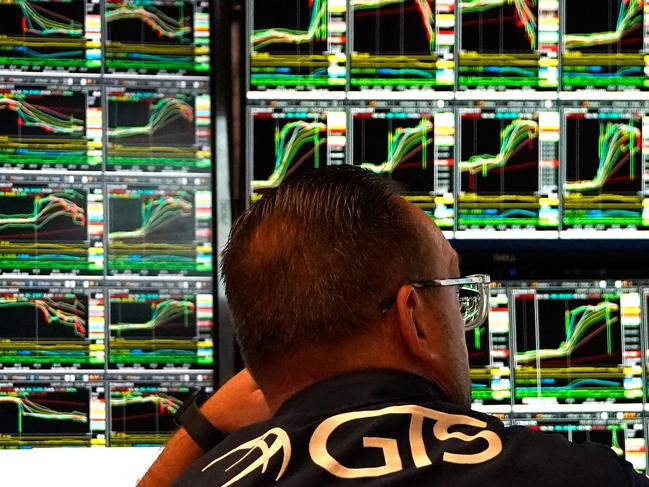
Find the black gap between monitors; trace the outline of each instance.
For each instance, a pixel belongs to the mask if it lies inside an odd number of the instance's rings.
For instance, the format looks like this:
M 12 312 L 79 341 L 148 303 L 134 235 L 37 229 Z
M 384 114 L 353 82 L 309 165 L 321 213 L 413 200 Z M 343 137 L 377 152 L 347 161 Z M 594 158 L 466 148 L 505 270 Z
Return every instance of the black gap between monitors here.
M 555 240 L 551 241 L 491 240 L 451 240 L 451 244 L 460 256 L 462 275 L 482 273 L 490 274 L 493 280 L 537 280 L 576 279 L 636 280 L 649 281 L 649 240 Z

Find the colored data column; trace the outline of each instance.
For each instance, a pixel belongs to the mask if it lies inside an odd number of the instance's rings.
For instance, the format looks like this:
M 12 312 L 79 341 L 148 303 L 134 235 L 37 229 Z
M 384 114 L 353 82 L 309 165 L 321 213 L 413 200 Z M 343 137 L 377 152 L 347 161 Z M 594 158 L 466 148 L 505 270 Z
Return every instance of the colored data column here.
M 350 108 L 351 120 L 349 137 L 353 164 L 366 168 L 377 174 L 384 174 L 401 184 L 404 197 L 427 213 L 448 236 L 452 236 L 454 224 L 453 176 L 455 131 L 454 112 L 443 103 L 371 101 L 354 103 Z
M 356 90 L 393 90 L 397 91 L 430 89 L 453 90 L 455 81 L 454 47 L 455 43 L 455 3 L 451 0 L 351 0 L 351 29 L 350 33 L 351 59 L 351 89 Z
M 0 3 L 0 17 L 2 21 L 0 28 L 0 70 L 10 71 L 13 75 L 20 71 L 39 72 L 55 72 L 98 73 L 101 68 L 101 25 L 99 0 L 75 0 L 53 1 L 23 0 L 9 0 Z
M 459 90 L 476 89 L 493 89 L 498 90 L 517 89 L 556 90 L 558 86 L 558 57 L 559 29 L 558 16 L 559 2 L 554 0 L 463 0 L 458 3 L 460 18 L 458 84 Z
M 456 237 L 461 238 L 488 237 L 495 238 L 557 238 L 559 224 L 558 171 L 559 139 L 559 112 L 550 102 L 536 104 L 532 102 L 465 102 L 459 108 L 461 151 L 459 167 L 458 227 Z
M 347 7 L 346 0 L 277 0 L 270 2 L 266 0 L 255 0 L 248 3 L 249 89 L 255 91 L 283 89 L 300 90 L 345 90 L 347 71 L 346 65 Z
M 472 408 L 481 411 L 492 414 L 497 413 L 506 414 L 511 413 L 511 382 L 509 362 L 509 334 L 510 328 L 508 295 L 505 288 L 494 285 L 489 294 L 489 309 L 488 321 L 484 324 L 467 333 L 466 340 L 468 349 L 471 381 L 472 387 Z

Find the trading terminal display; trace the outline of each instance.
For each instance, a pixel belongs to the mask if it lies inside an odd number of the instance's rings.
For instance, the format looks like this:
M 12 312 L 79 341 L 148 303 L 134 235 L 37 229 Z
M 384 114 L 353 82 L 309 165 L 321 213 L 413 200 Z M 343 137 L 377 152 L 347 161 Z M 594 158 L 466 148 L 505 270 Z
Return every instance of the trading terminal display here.
M 563 235 L 580 238 L 600 232 L 609 238 L 633 238 L 642 234 L 642 230 L 649 230 L 649 182 L 646 175 L 649 168 L 649 107 L 643 102 L 593 102 L 587 104 L 577 103 L 563 108 L 564 125 L 563 130 L 564 149 L 563 216 Z
M 649 28 L 646 18 L 649 8 L 644 0 L 603 0 L 589 1 L 587 7 L 580 0 L 563 0 L 562 5 L 563 33 L 562 38 L 562 88 L 567 91 L 580 89 L 629 90 L 647 89 L 649 85 L 646 56 L 649 51 Z
M 106 89 L 108 129 L 107 170 L 162 172 L 196 172 L 209 173 L 211 166 L 211 125 L 210 96 L 206 92 L 205 82 L 197 82 L 197 89 L 133 88 L 110 87 Z
M 559 51 L 559 35 L 558 16 L 559 2 L 552 0 L 458 0 L 457 5 L 458 14 L 460 18 L 458 36 L 459 49 L 458 56 L 458 86 L 459 90 L 474 89 L 523 89 L 556 90 L 559 82 L 558 57 Z
M 150 275 L 169 275 L 210 276 L 212 269 L 212 242 L 211 210 L 212 198 L 207 179 L 195 178 L 193 188 L 187 189 L 185 180 L 159 179 L 149 178 L 146 184 L 121 184 L 107 183 L 108 215 L 108 272 L 113 275 L 131 274 Z
M 350 82 L 352 90 L 383 89 L 398 90 L 423 88 L 453 90 L 455 81 L 454 47 L 455 43 L 455 0 L 409 0 L 393 1 L 351 0 L 349 42 L 351 51 L 350 64 Z
M 0 167 L 4 170 L 66 170 L 101 171 L 103 159 L 102 150 L 102 111 L 100 87 L 90 80 L 83 83 L 78 79 L 70 78 L 64 86 L 53 81 L 49 84 L 37 83 L 22 75 L 22 82 L 0 82 Z
M 559 226 L 559 113 L 556 107 L 530 102 L 464 102 L 458 109 L 460 142 L 458 169 L 459 173 L 458 224 L 457 237 L 473 236 L 479 238 L 487 235 L 497 238 L 525 237 L 538 238 L 542 235 L 557 238 Z
M 600 288 L 584 285 L 554 286 L 550 284 L 536 289 L 512 289 L 514 327 L 512 326 L 514 349 L 514 413 L 601 411 L 640 411 L 642 402 L 641 325 L 639 290 L 635 288 Z
M 339 165 L 345 162 L 347 120 L 344 106 L 322 102 L 291 103 L 278 101 L 249 107 L 249 120 L 247 138 L 250 142 L 247 146 L 249 167 L 252 178 L 249 189 L 252 201 L 256 199 L 265 191 L 277 186 L 290 175 L 330 165 Z
M 181 75 L 199 75 L 208 76 L 210 68 L 210 2 L 206 0 L 105 0 L 104 22 L 105 26 L 105 70 L 110 73 L 130 73 L 152 75 L 160 74 Z
M 163 445 L 170 437 L 176 426 L 173 420 L 174 414 L 191 393 L 199 389 L 206 391 L 209 395 L 212 391 L 211 381 L 206 375 L 192 374 L 186 376 L 181 380 L 160 373 L 146 379 L 133 380 L 127 377 L 123 380 L 110 382 L 108 394 L 109 412 L 108 440 L 111 446 L 154 446 Z
M 432 217 L 443 231 L 454 231 L 454 206 L 453 183 L 455 132 L 455 118 L 452 108 L 423 102 L 387 102 L 378 100 L 364 103 L 355 103 L 349 107 L 350 117 L 348 136 L 352 164 L 366 168 L 377 174 L 385 174 L 402 185 L 405 198 L 415 204 Z
M 625 281 L 603 282 L 505 281 L 491 284 L 489 303 L 490 310 L 487 323 L 467 333 L 466 338 L 472 387 L 472 407 L 518 425 L 549 433 L 560 433 L 573 442 L 593 441 L 605 444 L 632 463 L 636 470 L 646 472 L 646 388 L 643 377 L 643 345 L 648 326 L 641 316 L 641 307 L 646 318 L 649 309 L 649 288 Z
M 0 449 L 12 449 L 38 447 L 62 447 L 101 446 L 105 445 L 105 410 L 103 382 L 98 380 L 99 376 L 78 375 L 72 374 L 48 379 L 31 380 L 26 376 L 18 374 L 9 376 L 0 375 Z
M 213 343 L 212 339 L 213 319 L 213 298 L 209 289 L 191 289 L 184 292 L 180 289 L 157 286 L 147 289 L 136 282 L 122 289 L 110 289 L 108 292 L 109 368 L 151 368 L 180 369 L 197 368 L 202 369 L 211 368 L 213 364 Z
M 263 91 L 269 89 L 287 88 L 301 90 L 324 89 L 344 90 L 346 86 L 346 60 L 347 0 L 277 0 L 270 2 L 266 0 L 256 0 L 248 3 L 248 9 L 249 79 L 250 89 Z
M 87 369 L 104 368 L 105 356 L 104 294 L 96 281 L 86 281 L 79 286 L 73 287 L 74 281 L 41 281 L 39 288 L 34 282 L 2 280 L 0 284 L 0 323 L 6 324 L 0 328 L 0 369 Z
M 98 73 L 102 65 L 101 53 L 101 2 L 97 0 L 7 0 L 0 3 L 0 16 L 2 23 L 0 30 L 0 70 L 16 72 L 21 71 L 62 71 L 84 73 Z
M 103 197 L 101 185 L 87 177 L 84 183 L 80 176 L 52 176 L 47 184 L 27 181 L 16 183 L 0 179 L 0 274 L 67 274 L 94 275 L 102 273 L 104 268 L 103 225 Z
M 198 388 L 211 391 L 217 355 L 214 348 L 213 248 L 212 201 L 215 186 L 212 121 L 211 23 L 216 4 L 207 0 L 10 0 L 0 3 L 0 338 L 0 449 L 71 446 L 161 445 L 173 429 L 171 406 Z

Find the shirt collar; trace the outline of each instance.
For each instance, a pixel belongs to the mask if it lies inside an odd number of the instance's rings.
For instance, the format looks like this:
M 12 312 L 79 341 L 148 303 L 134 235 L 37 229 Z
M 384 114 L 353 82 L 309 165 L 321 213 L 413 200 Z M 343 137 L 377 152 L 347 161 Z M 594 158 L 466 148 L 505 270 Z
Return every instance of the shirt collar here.
M 370 369 L 332 377 L 308 386 L 289 398 L 275 413 L 275 417 L 298 413 L 339 410 L 371 405 L 388 401 L 392 402 L 411 401 L 416 399 L 430 401 L 446 399 L 433 383 L 421 376 L 405 371 L 385 369 Z

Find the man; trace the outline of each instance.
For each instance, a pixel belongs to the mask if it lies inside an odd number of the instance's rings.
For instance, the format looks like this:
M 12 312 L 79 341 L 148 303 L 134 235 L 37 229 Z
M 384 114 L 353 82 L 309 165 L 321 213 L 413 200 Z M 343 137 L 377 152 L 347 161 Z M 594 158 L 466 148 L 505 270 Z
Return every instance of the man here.
M 179 430 L 140 484 L 190 486 L 247 486 L 256 485 L 315 486 L 398 485 L 455 486 L 648 486 L 649 482 L 605 446 L 593 444 L 574 445 L 558 436 L 543 435 L 521 427 L 505 428 L 498 419 L 470 410 L 470 385 L 464 323 L 475 310 L 459 304 L 458 257 L 429 216 L 399 197 L 389 182 L 353 166 L 324 169 L 288 180 L 256 203 L 235 223 L 223 259 L 223 274 L 237 335 L 247 369 L 217 391 L 200 409 L 208 422 L 202 433 L 190 420 Z M 229 435 L 213 447 L 206 432 L 213 427 Z

